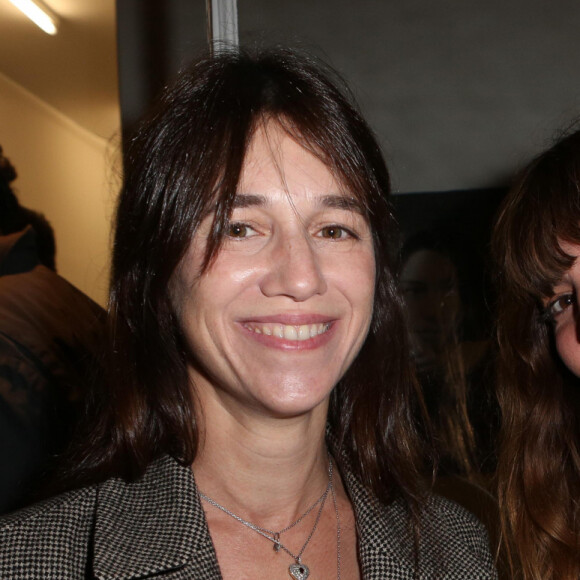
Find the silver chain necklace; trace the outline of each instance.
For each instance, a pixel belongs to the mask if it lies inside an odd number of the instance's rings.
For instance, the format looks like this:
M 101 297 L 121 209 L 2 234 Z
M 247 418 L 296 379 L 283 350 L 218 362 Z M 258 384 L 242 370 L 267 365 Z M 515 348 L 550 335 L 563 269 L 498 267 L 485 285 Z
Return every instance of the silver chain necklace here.
M 329 491 L 332 496 L 337 522 L 337 580 L 340 580 L 340 521 L 337 503 L 333 483 L 333 466 L 331 457 L 329 460 L 329 480 L 327 488 L 317 501 L 313 504 L 295 521 L 281 530 L 277 532 L 272 531 L 247 521 L 198 490 L 199 497 L 211 505 L 219 509 L 240 523 L 253 530 L 273 543 L 274 552 L 278 552 L 281 548 L 296 561 L 289 566 L 289 574 L 296 580 L 305 580 L 309 577 L 310 573 L 309 567 L 302 563 L 301 557 L 314 534 L 318 526 L 319 522 Z M 280 541 L 280 535 L 285 532 L 291 529 L 302 521 L 319 503 L 320 505 L 313 527 L 310 533 L 298 554 L 294 554 L 284 545 Z

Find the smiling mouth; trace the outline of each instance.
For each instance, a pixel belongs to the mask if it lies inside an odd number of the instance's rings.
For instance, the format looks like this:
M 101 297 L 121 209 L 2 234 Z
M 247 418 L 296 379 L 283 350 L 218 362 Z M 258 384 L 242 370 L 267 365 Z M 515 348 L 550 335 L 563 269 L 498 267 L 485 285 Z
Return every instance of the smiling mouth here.
M 287 325 L 276 323 L 246 323 L 242 326 L 256 334 L 261 334 L 290 341 L 305 341 L 325 333 L 330 329 L 330 323 L 321 323 L 301 325 Z

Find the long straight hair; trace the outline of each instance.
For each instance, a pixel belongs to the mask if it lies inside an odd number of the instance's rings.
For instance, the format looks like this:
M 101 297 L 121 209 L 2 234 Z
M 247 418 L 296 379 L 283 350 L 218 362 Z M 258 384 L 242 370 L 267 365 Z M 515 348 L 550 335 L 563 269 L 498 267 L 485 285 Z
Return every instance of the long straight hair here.
M 263 122 L 277 122 L 294 140 L 320 158 L 365 210 L 373 235 L 376 270 L 374 309 L 370 332 L 357 358 L 332 393 L 328 419 L 343 454 L 348 457 L 358 477 L 385 502 L 402 495 L 414 513 L 423 492 L 420 474 L 423 454 L 415 428 L 413 406 L 418 391 L 410 365 L 401 300 L 392 275 L 396 227 L 389 200 L 389 176 L 379 146 L 365 121 L 351 102 L 337 87 L 341 81 L 333 72 L 311 58 L 284 49 L 255 54 L 225 51 L 200 59 L 182 73 L 131 137 L 125 161 L 124 181 L 117 210 L 109 312 L 109 360 L 104 392 L 92 398 L 98 417 L 72 475 L 77 484 L 115 475 L 131 478 L 138 477 L 155 457 L 167 452 L 188 466 L 196 456 L 199 439 L 194 396 L 186 368 L 188 358 L 167 288 L 202 218 L 212 212 L 214 217 L 203 268 L 211 267 L 230 215 L 246 151 L 256 127 Z
M 469 418 L 467 403 L 469 384 L 466 365 L 460 347 L 463 312 L 460 313 L 442 340 L 442 353 L 436 364 L 425 371 L 419 368 L 417 373 L 422 390 L 437 449 L 437 455 L 443 475 L 458 472 L 476 483 L 478 474 L 474 431 Z M 423 250 L 435 252 L 447 260 L 454 272 L 453 291 L 457 291 L 461 311 L 467 303 L 468 288 L 461 275 L 465 269 L 465 262 L 458 247 L 462 244 L 459 237 L 440 230 L 423 230 L 406 240 L 401 251 L 399 270 L 402 277 L 405 266 L 414 254 Z
M 546 315 L 542 300 L 552 295 L 552 288 L 575 261 L 560 248 L 561 241 L 580 244 L 580 131 L 564 137 L 550 149 L 533 160 L 524 170 L 503 203 L 493 236 L 493 251 L 499 274 L 497 335 L 499 340 L 498 395 L 502 412 L 502 430 L 498 469 L 499 496 L 503 532 L 511 562 L 513 577 L 528 580 L 578 580 L 580 572 L 580 453 L 578 392 L 580 381 L 565 368 L 555 349 L 552 324 Z

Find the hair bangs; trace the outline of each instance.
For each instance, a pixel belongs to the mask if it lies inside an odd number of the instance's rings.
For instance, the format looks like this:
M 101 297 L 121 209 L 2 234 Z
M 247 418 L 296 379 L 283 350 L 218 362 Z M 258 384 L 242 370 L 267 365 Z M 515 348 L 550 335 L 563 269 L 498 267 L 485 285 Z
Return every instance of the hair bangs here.
M 372 205 L 383 204 L 390 187 L 388 173 L 380 151 L 365 122 L 350 102 L 346 100 L 332 82 L 340 80 L 340 86 L 347 87 L 336 72 L 324 67 L 329 79 L 320 75 L 321 64 L 312 57 L 297 57 L 292 52 L 281 49 L 256 60 L 242 52 L 234 55 L 228 50 L 211 58 L 222 81 L 211 97 L 218 104 L 210 111 L 213 118 L 205 124 L 212 127 L 213 139 L 222 152 L 219 176 L 215 181 L 207 210 L 214 214 L 213 225 L 207 247 L 203 269 L 209 267 L 221 245 L 234 202 L 246 152 L 257 128 L 274 122 L 299 144 L 318 158 L 331 170 L 348 195 L 354 198 L 363 215 L 370 220 L 370 214 L 385 215 L 384 209 L 373 211 Z
M 577 157 L 578 137 L 573 135 L 539 157 L 526 168 L 502 207 L 498 221 L 500 242 L 497 246 L 499 251 L 498 262 L 513 284 L 514 290 L 521 295 L 531 295 L 538 299 L 551 295 L 553 287 L 573 264 L 574 258 L 566 253 L 561 246 L 562 241 L 580 245 L 580 161 Z M 567 139 L 573 138 L 576 143 L 573 148 Z

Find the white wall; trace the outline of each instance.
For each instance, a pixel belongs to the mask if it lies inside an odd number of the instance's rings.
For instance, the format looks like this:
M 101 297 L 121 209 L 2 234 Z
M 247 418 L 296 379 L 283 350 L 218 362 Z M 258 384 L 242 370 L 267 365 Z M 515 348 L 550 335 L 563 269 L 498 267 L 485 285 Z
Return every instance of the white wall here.
M 55 230 L 57 249 L 57 271 L 65 278 L 102 305 L 106 304 L 106 298 L 109 268 L 110 228 L 118 184 L 119 153 L 118 138 L 114 136 L 107 142 L 84 129 L 0 73 L 0 142 L 5 154 L 16 168 L 18 177 L 13 186 L 22 205 L 44 214 Z

